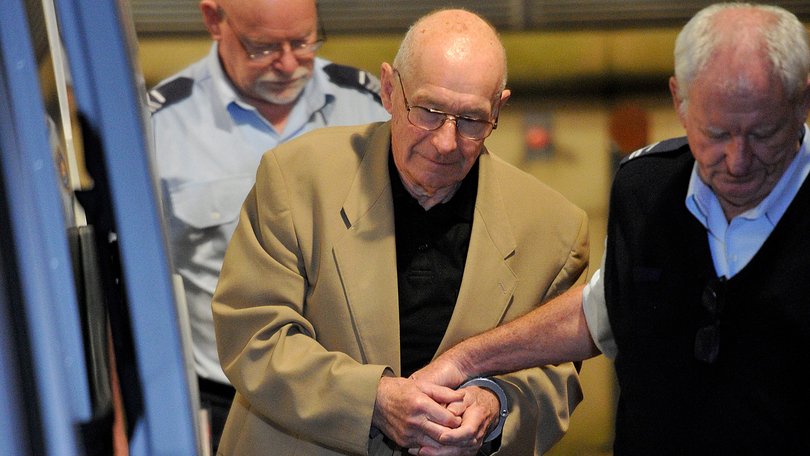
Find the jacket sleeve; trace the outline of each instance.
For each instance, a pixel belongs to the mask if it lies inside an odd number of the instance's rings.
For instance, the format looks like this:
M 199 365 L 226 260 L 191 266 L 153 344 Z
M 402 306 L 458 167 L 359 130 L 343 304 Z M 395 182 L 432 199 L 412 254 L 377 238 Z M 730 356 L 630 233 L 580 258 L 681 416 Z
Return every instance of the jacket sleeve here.
M 387 366 L 362 364 L 345 353 L 336 350 L 328 351 L 317 340 L 313 325 L 304 317 L 309 284 L 297 229 L 304 229 L 295 226 L 290 205 L 289 186 L 272 152 L 265 155 L 257 173 L 257 182 L 244 201 L 239 221 L 227 250 L 217 288 L 212 303 L 219 355 L 223 369 L 241 397 L 250 404 L 250 410 L 292 435 L 325 446 L 355 453 L 366 453 L 377 386 Z
M 510 403 L 510 412 L 503 430 L 500 449 L 494 454 L 501 455 L 525 455 L 545 453 L 562 438 L 568 427 L 571 414 L 583 398 L 577 369 L 573 363 L 564 363 L 559 365 L 533 368 L 495 377 L 496 381 L 504 388 Z M 584 283 L 586 278 L 589 255 L 588 226 L 587 216 L 580 209 L 579 228 L 572 233 L 569 252 L 561 268 L 550 283 L 542 299 L 543 303 L 562 293 L 575 284 Z

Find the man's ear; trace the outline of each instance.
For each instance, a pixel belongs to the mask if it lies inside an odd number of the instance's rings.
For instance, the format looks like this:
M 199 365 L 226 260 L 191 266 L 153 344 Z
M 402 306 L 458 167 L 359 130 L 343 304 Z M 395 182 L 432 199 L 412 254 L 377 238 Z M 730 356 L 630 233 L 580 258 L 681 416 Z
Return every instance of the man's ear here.
M 809 77 L 803 89 L 798 96 L 798 104 L 799 113 L 798 111 L 799 121 L 803 124 L 807 122 L 810 111 L 810 79 Z
M 199 8 L 201 12 L 204 23 L 212 38 L 213 39 L 219 41 L 222 35 L 220 25 L 223 18 L 222 11 L 217 3 L 213 0 L 202 0 L 199 4 Z
M 385 62 L 381 64 L 380 78 L 381 86 L 380 95 L 384 107 L 391 115 L 393 112 L 393 103 L 392 99 L 396 81 L 394 81 L 396 75 L 392 66 L 389 63 Z
M 684 100 L 680 97 L 678 92 L 679 86 L 678 82 L 675 76 L 671 76 L 669 80 L 669 88 L 673 103 L 673 106 L 678 117 L 682 125 L 685 129 L 686 123 L 685 114 L 682 108 L 684 105 Z
M 509 89 L 504 89 L 501 94 L 500 100 L 498 106 L 498 112 L 500 113 L 501 109 L 503 108 L 510 97 L 511 95 L 511 90 Z

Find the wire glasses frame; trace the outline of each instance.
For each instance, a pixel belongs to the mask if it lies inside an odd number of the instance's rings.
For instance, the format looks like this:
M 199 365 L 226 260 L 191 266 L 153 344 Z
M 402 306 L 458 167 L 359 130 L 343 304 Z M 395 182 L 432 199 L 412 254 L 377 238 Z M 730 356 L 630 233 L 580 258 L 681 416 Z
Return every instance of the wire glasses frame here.
M 326 40 L 326 35 L 322 23 L 318 19 L 318 26 L 317 39 L 313 41 L 303 40 L 293 40 L 262 44 L 255 44 L 251 43 L 239 33 L 230 21 L 221 6 L 218 10 L 219 16 L 226 21 L 246 54 L 249 60 L 255 61 L 262 60 L 275 60 L 282 56 L 285 50 L 285 45 L 289 46 L 290 51 L 296 58 L 304 58 L 313 56 L 323 45 Z
M 417 105 L 411 105 L 407 99 L 405 93 L 401 75 L 397 69 L 394 70 L 398 77 L 407 113 L 407 118 L 410 124 L 423 130 L 430 131 L 434 131 L 442 127 L 447 120 L 452 120 L 455 124 L 457 134 L 463 138 L 478 141 L 487 138 L 497 126 L 498 119 L 497 115 L 493 121 L 471 118 Z
M 706 285 L 703 291 L 701 299 L 701 304 L 708 316 L 708 322 L 703 326 L 699 328 L 695 336 L 694 351 L 694 355 L 697 360 L 710 364 L 715 363 L 719 357 L 720 345 L 720 316 L 725 304 L 725 286 L 726 278 L 721 276 L 718 280 L 713 280 Z

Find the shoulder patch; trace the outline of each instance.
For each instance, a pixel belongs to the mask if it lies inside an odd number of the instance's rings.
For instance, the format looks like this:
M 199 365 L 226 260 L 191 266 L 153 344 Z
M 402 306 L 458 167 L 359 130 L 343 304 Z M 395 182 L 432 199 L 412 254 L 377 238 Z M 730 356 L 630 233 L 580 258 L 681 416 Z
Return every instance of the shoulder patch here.
M 178 77 L 168 82 L 153 89 L 148 92 L 148 107 L 151 115 L 163 108 L 180 101 L 190 96 L 193 88 L 194 80 L 187 77 Z
M 362 92 L 370 93 L 378 103 L 382 104 L 380 96 L 381 85 L 379 79 L 373 75 L 365 71 L 349 66 L 330 63 L 323 68 L 323 70 L 334 84 L 344 87 L 352 88 Z
M 635 151 L 625 157 L 621 162 L 622 165 L 631 160 L 641 157 L 664 153 L 677 151 L 688 145 L 687 139 L 684 135 L 683 137 L 672 138 L 649 145 Z

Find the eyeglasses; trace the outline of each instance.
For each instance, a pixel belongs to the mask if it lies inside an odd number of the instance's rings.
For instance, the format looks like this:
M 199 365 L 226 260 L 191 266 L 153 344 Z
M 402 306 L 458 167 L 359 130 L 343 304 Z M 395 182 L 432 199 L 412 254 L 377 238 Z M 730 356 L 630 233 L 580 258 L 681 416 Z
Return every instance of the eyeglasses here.
M 694 355 L 697 360 L 710 364 L 714 363 L 718 359 L 720 346 L 720 315 L 723 309 L 725 302 L 725 295 L 726 277 L 721 277 L 718 279 L 714 280 L 707 284 L 702 293 L 701 304 L 708 316 L 708 320 L 707 324 L 698 329 L 695 337 L 694 350 Z
M 442 127 L 447 120 L 451 120 L 455 123 L 457 134 L 463 138 L 471 140 L 482 140 L 489 136 L 494 129 L 497 128 L 497 117 L 492 121 L 480 119 L 476 119 L 464 116 L 447 113 L 439 110 L 414 105 L 410 105 L 405 94 L 403 82 L 399 71 L 395 70 L 398 76 L 407 112 L 407 118 L 410 124 L 421 129 L 428 131 L 434 131 Z
M 262 44 L 255 44 L 251 43 L 240 34 L 229 20 L 224 11 L 220 8 L 220 16 L 224 18 L 229 25 L 233 33 L 246 53 L 249 60 L 258 61 L 272 61 L 277 59 L 283 55 L 285 51 L 285 46 L 289 46 L 290 51 L 296 58 L 305 58 L 313 56 L 323 45 L 326 39 L 322 25 L 319 23 L 319 38 L 313 41 L 303 40 L 293 40 Z

